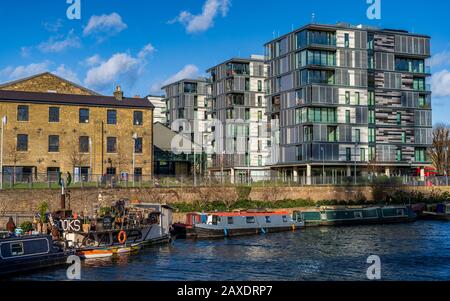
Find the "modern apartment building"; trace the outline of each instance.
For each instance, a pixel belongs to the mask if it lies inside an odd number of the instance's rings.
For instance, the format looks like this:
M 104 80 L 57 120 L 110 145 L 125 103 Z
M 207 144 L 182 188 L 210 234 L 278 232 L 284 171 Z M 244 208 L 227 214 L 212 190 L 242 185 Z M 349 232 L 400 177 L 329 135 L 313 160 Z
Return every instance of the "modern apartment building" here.
M 167 122 L 166 109 L 166 104 L 163 96 L 154 96 L 150 95 L 146 97 L 153 105 L 154 107 L 153 119 L 153 123 L 157 123 L 158 122 L 164 124 L 168 123 Z
M 364 176 L 368 174 L 409 175 L 417 169 L 423 177 L 425 167 L 431 164 L 426 152 L 432 141 L 431 91 L 427 81 L 431 74 L 426 62 L 430 55 L 430 37 L 401 30 L 381 29 L 359 25 L 355 26 L 340 23 L 336 25 L 310 24 L 266 43 L 266 62 L 269 66 L 267 85 L 268 115 L 272 122 L 272 149 L 270 167 L 285 177 L 308 183 L 325 180 L 332 183 L 346 177 Z
M 123 92 L 118 86 L 113 96 L 104 96 L 49 73 L 44 73 L 13 82 L 0 85 L 0 118 L 7 117 L 3 130 L 3 162 L 4 182 L 13 178 L 17 181 L 43 180 L 47 178 L 56 179 L 59 172 L 71 172 L 76 182 L 82 179 L 88 180 L 91 175 L 99 176 L 107 174 L 111 176 L 125 173 L 129 175 L 152 175 L 153 171 L 153 105 L 146 99 L 124 97 Z
M 207 160 L 204 155 L 207 145 L 209 131 L 207 121 L 207 98 L 209 86 L 209 81 L 205 78 L 199 78 L 195 79 L 184 79 L 162 87 L 165 92 L 166 114 L 167 126 L 176 132 L 183 133 L 183 135 L 191 138 L 192 154 L 195 154 L 195 159 L 194 169 L 196 174 L 199 174 L 206 170 Z
M 267 67 L 264 62 L 264 56 L 253 56 L 249 59 L 233 58 L 207 70 L 211 75 L 211 94 L 208 101 L 212 123 L 211 125 L 212 147 L 215 153 L 211 156 L 210 174 L 230 176 L 235 181 L 260 180 L 269 175 L 269 169 L 265 166 L 268 155 L 267 146 L 269 142 L 267 129 L 266 104 L 264 85 L 267 74 Z

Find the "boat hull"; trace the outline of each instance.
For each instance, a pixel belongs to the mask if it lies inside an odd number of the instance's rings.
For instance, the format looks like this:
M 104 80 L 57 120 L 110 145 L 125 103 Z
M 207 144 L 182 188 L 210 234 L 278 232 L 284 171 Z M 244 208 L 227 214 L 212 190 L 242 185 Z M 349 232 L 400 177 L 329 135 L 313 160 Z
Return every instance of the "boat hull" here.
M 299 229 L 300 226 L 294 228 L 293 226 L 287 227 L 278 227 L 256 228 L 247 228 L 225 229 L 211 229 L 199 227 L 194 227 L 189 237 L 200 239 L 222 238 L 227 237 L 231 237 L 244 236 L 264 234 L 271 233 L 275 233 L 293 231 Z
M 446 221 L 450 221 L 450 214 L 448 213 L 442 213 L 442 214 L 430 212 L 423 212 L 423 213 L 419 215 L 419 219 L 425 220 L 429 220 Z
M 54 254 L 26 260 L 21 260 L 19 261 L 2 263 L 0 266 L 0 275 L 3 276 L 8 275 L 21 274 L 34 271 L 36 270 L 48 268 L 65 265 L 68 265 L 67 260 L 68 256 L 76 254 L 72 252 L 65 252 L 67 253 Z
M 79 256 L 83 259 L 91 259 L 106 258 L 114 256 L 112 250 L 85 250 L 87 251 L 82 251 L 76 254 Z
M 305 221 L 305 227 L 331 226 L 351 226 L 372 225 L 389 224 L 404 223 L 415 222 L 417 218 L 409 217 L 403 218 L 386 218 L 382 219 L 364 220 L 343 220 L 327 221 L 329 220 L 323 221 Z

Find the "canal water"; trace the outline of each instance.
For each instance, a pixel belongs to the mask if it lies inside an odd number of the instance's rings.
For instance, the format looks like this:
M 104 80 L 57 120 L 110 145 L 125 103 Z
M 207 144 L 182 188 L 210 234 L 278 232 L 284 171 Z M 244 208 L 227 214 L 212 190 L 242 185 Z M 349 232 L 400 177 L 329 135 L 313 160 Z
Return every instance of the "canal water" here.
M 153 280 L 223 281 L 228 280 L 284 281 L 303 280 L 315 281 L 356 280 L 367 280 L 366 272 L 370 265 L 366 262 L 369 255 L 378 255 L 381 260 L 381 280 L 450 280 L 450 223 L 420 221 L 415 223 L 391 225 L 378 225 L 350 227 L 307 228 L 301 231 L 217 240 L 194 241 L 190 240 L 176 240 L 172 244 L 145 249 L 136 254 L 104 260 L 87 261 L 82 263 L 82 280 L 100 281 Z M 64 268 L 43 271 L 17 278 L 13 280 L 66 280 L 66 272 Z

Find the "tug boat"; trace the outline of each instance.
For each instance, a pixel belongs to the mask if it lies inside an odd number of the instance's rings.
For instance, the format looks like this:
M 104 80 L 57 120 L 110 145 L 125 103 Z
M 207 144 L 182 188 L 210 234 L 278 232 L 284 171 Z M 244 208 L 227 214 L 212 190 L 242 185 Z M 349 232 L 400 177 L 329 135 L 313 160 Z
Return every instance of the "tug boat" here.
M 382 224 L 408 222 L 412 222 L 416 220 L 417 216 L 410 206 L 405 206 L 370 207 L 357 206 L 351 207 L 344 206 L 326 207 L 322 207 L 319 209 L 295 211 L 293 215 L 294 220 L 299 221 L 304 221 L 306 226 L 328 226 L 351 225 Z
M 84 259 L 101 258 L 107 258 L 115 255 L 128 254 L 132 253 L 146 246 L 170 241 L 169 225 L 172 221 L 172 208 L 164 205 L 156 204 L 128 204 L 124 201 L 118 201 L 112 208 L 113 216 L 105 216 L 91 220 L 91 225 L 87 231 L 83 228 L 79 227 L 78 232 L 71 229 L 63 231 L 63 240 L 67 242 L 69 246 L 77 250 L 77 254 Z
M 31 235 L 29 236 L 25 236 L 6 238 L 0 240 L 0 275 L 14 274 L 26 272 L 38 269 L 68 264 L 66 263 L 68 256 L 76 254 L 71 250 L 66 250 L 64 246 L 59 245 L 55 243 L 50 235 Z
M 187 216 L 194 222 L 192 225 L 186 225 L 186 232 L 188 237 L 201 239 L 230 237 L 248 235 L 254 235 L 287 231 L 293 231 L 303 227 L 304 221 L 294 221 L 288 211 L 275 211 L 253 210 L 247 211 L 233 212 L 221 212 L 205 214 L 191 214 Z

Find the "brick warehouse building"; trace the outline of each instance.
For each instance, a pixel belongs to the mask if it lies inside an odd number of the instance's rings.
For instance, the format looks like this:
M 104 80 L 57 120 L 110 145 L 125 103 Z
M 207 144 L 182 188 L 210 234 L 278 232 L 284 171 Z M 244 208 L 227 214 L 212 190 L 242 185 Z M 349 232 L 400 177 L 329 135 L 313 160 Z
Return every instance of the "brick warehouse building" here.
M 147 99 L 123 97 L 123 93 L 118 85 L 113 96 L 104 96 L 49 73 L 44 73 L 13 82 L 0 85 L 0 118 L 6 116 L 7 121 L 4 128 L 3 165 L 4 181 L 8 180 L 8 175 L 15 174 L 15 181 L 26 181 L 50 176 L 54 177 L 60 172 L 72 172 L 75 180 L 86 179 L 90 175 L 117 175 L 125 173 L 129 175 L 153 175 L 153 105 Z

